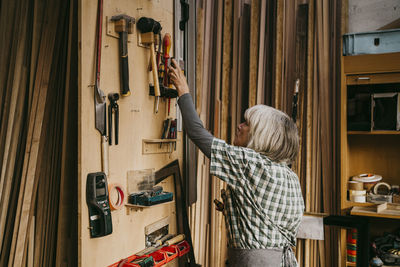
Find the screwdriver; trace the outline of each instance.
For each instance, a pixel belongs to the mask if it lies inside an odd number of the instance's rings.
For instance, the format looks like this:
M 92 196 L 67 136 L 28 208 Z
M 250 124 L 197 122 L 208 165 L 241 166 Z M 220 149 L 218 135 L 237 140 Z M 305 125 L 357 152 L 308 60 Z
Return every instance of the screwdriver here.
M 167 32 L 164 36 L 163 41 L 163 50 L 164 56 L 163 54 L 164 60 L 164 67 L 163 84 L 165 88 L 168 88 L 169 86 L 169 77 L 167 73 L 169 58 L 170 58 L 169 53 L 171 46 L 171 35 L 168 33 Z M 169 96 L 168 99 L 168 117 L 170 113 L 170 102 L 171 98 Z

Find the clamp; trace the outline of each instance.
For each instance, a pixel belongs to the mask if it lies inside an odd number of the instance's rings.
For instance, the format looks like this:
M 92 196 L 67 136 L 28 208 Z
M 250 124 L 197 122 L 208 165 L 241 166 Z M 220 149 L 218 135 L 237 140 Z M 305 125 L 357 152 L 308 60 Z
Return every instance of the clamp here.
M 107 95 L 110 102 L 108 109 L 108 127 L 109 132 L 108 135 L 109 145 L 112 145 L 112 131 L 113 133 L 112 127 L 113 121 L 112 117 L 114 112 L 115 122 L 115 145 L 118 145 L 118 141 L 119 121 L 119 107 L 117 103 L 117 100 L 119 100 L 119 94 L 117 93 L 111 93 Z

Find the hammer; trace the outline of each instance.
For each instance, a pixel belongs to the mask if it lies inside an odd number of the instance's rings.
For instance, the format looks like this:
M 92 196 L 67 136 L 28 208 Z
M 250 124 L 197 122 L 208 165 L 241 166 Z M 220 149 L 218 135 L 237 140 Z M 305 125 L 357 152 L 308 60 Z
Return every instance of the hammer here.
M 119 33 L 120 37 L 119 48 L 121 60 L 121 96 L 130 96 L 129 81 L 129 72 L 128 61 L 127 38 L 127 34 L 132 33 L 133 27 L 134 22 L 135 24 L 135 18 L 131 17 L 124 14 L 119 14 L 121 15 L 112 16 L 111 21 L 115 21 L 115 31 Z
M 154 91 L 156 99 L 156 103 L 155 110 L 156 114 L 158 111 L 158 104 L 159 98 L 161 94 L 160 91 L 158 75 L 157 71 L 158 71 L 154 49 L 155 38 L 154 35 L 159 34 L 162 28 L 159 22 L 155 21 L 154 19 L 145 17 L 141 17 L 138 21 L 137 26 L 141 34 L 141 42 L 144 44 L 150 45 L 151 61 L 152 67 L 152 71 L 154 83 Z

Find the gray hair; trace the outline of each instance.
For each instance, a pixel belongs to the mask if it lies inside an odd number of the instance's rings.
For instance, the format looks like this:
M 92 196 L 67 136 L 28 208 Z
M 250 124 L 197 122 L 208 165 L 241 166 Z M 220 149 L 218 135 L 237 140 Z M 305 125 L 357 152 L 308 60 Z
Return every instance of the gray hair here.
M 299 139 L 297 127 L 293 120 L 285 113 L 274 108 L 264 105 L 256 105 L 246 110 L 244 117 L 250 128 L 249 137 L 249 141 L 247 147 L 252 149 L 269 157 L 273 161 L 290 163 L 294 161 L 299 150 Z

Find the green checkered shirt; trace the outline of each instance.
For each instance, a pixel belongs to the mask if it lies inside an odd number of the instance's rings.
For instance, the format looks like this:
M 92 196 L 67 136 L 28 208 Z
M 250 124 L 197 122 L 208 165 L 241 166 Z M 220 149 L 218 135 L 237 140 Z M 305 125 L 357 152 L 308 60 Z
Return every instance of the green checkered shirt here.
M 284 163 L 277 163 L 272 161 L 266 156 L 256 152 L 252 149 L 228 145 L 225 141 L 215 138 L 212 143 L 210 173 L 226 182 L 227 186 L 226 194 L 223 198 L 225 207 L 224 212 L 228 234 L 229 246 L 236 248 L 257 249 L 280 248 L 290 245 L 294 246 L 296 242 L 296 235 L 304 209 L 304 203 L 301 191 L 301 187 L 297 175 Z

